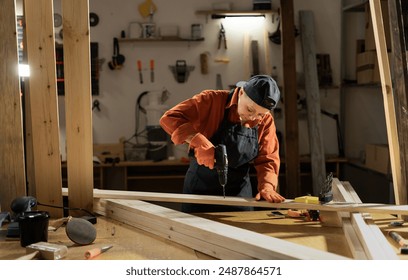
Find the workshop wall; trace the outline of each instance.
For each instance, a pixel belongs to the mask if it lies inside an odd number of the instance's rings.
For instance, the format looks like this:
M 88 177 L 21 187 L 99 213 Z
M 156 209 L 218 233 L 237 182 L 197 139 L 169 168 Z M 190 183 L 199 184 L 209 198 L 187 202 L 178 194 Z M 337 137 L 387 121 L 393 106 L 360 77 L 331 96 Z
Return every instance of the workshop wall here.
M 94 143 L 117 143 L 122 136 L 127 139 L 133 136 L 136 124 L 135 111 L 137 99 L 143 91 L 160 92 L 165 88 L 171 93 L 165 105 L 170 107 L 190 97 L 204 89 L 217 87 L 217 74 L 221 75 L 223 88 L 227 88 L 240 80 L 248 80 L 246 60 L 250 54 L 244 52 L 244 39 L 246 35 L 251 40 L 258 40 L 261 72 L 271 73 L 272 69 L 264 69 L 267 65 L 264 60 L 265 44 L 264 40 L 265 30 L 272 34 L 277 28 L 278 14 L 268 15 L 263 22 L 255 19 L 232 21 L 221 19 L 213 20 L 194 13 L 198 10 L 212 10 L 212 2 L 184 0 L 153 0 L 158 10 L 154 13 L 153 21 L 158 28 L 177 24 L 181 37 L 190 37 L 192 24 L 202 24 L 202 34 L 205 40 L 198 42 L 120 42 L 120 52 L 126 59 L 121 70 L 110 70 L 108 64 L 113 54 L 113 37 L 120 38 L 122 30 L 128 35 L 130 22 L 148 22 L 139 14 L 138 7 L 144 0 L 89 0 L 90 11 L 98 15 L 99 23 L 91 28 L 91 42 L 99 42 L 99 58 L 104 61 L 100 67 L 99 85 L 100 89 L 99 95 L 91 97 L 99 101 L 101 111 L 93 110 L 93 135 Z M 299 27 L 298 10 L 310 10 L 314 12 L 315 25 L 316 53 L 329 53 L 334 85 L 339 85 L 340 79 L 341 0 L 295 0 L 295 25 Z M 325 150 L 326 154 L 337 154 L 337 137 L 335 120 L 322 115 Z M 340 114 L 340 89 L 327 89 L 321 91 L 321 108 L 333 114 Z M 309 141 L 306 115 L 303 107 L 299 105 L 299 142 L 301 154 L 309 154 Z M 185 83 L 178 83 L 168 67 L 175 64 L 177 60 L 185 60 L 189 66 L 195 66 Z M 276 66 L 278 75 L 278 84 L 282 83 L 282 65 L 281 46 L 269 41 L 270 66 Z M 61 157 L 65 160 L 65 123 L 64 96 L 59 96 L 59 112 L 61 131 Z M 303 99 L 305 94 L 301 87 L 303 67 L 299 35 L 296 39 L 296 54 L 298 78 L 299 96 Z M 252 10 L 252 0 L 232 0 L 234 10 Z M 218 34 L 221 22 L 225 27 L 228 49 L 218 48 Z M 203 52 L 209 56 L 208 74 L 202 74 L 200 68 L 200 56 Z M 284 133 L 283 112 L 275 115 L 278 130 Z M 155 59 L 155 81 L 150 82 L 149 59 Z M 143 84 L 140 84 L 137 60 L 141 60 L 142 64 Z M 54 0 L 54 8 L 57 13 L 61 11 L 61 0 Z M 272 6 L 276 11 L 279 7 L 279 0 L 272 0 Z M 229 63 L 214 62 L 216 59 L 229 60 Z M 56 29 L 56 41 L 61 40 Z M 140 127 L 146 125 L 141 119 Z M 142 101 L 147 104 L 148 96 Z

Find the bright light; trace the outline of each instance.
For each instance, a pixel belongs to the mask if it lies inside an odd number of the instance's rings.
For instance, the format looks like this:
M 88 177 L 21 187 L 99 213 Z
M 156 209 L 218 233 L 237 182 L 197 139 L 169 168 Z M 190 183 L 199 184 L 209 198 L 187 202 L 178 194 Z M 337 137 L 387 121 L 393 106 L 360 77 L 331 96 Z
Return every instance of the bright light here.
M 227 26 L 234 29 L 243 31 L 243 30 L 247 31 L 253 29 L 264 28 L 265 21 L 265 17 L 227 17 L 222 21 L 226 23 L 224 24 Z
M 29 77 L 30 75 L 30 70 L 29 65 L 25 64 L 19 64 L 19 76 L 22 77 Z

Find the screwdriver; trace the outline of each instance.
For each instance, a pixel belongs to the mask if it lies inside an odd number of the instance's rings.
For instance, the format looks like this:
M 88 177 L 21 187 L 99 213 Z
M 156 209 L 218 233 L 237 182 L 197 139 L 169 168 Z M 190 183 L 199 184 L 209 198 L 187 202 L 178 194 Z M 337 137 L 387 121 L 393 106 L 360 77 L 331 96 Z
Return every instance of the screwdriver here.
M 105 247 L 91 249 L 85 252 L 85 257 L 86 259 L 90 259 L 95 257 L 108 250 L 114 246 L 112 245 L 106 245 L 108 246 L 103 246 Z
M 151 70 L 150 74 L 151 74 L 150 76 L 152 84 L 154 81 L 154 61 L 152 58 L 150 61 L 150 72 Z
M 142 69 L 142 65 L 141 60 L 138 60 L 137 63 L 139 74 L 140 83 L 143 84 L 143 80 Z

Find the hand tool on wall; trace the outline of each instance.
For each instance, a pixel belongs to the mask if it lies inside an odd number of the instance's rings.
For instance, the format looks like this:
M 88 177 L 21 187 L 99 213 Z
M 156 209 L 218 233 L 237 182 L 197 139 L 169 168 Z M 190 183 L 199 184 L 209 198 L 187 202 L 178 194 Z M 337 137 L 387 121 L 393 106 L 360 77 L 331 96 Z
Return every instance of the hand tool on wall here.
M 150 61 L 150 77 L 152 84 L 154 81 L 154 61 L 152 58 Z
M 221 24 L 221 27 L 219 31 L 218 44 L 218 49 L 222 48 L 221 47 L 221 44 L 223 41 L 224 45 L 224 49 L 227 49 L 227 43 L 226 39 L 225 30 L 223 26 L 223 24 Z
M 139 79 L 141 84 L 143 84 L 143 79 L 142 68 L 142 64 L 140 59 L 139 61 L 138 59 L 137 64 L 139 75 Z
M 188 78 L 190 72 L 194 70 L 196 68 L 193 66 L 189 66 L 187 65 L 185 60 L 178 60 L 177 59 L 175 67 L 170 65 L 169 67 L 178 83 L 182 83 L 186 82 Z
M 227 155 L 226 146 L 222 144 L 220 144 L 215 147 L 215 153 L 214 157 L 215 161 L 215 167 L 217 171 L 218 175 L 219 181 L 223 189 L 223 195 L 225 199 L 225 185 L 227 184 L 228 170 L 228 159 Z
M 85 252 L 85 257 L 86 259 L 90 259 L 95 257 L 105 252 L 114 246 L 112 245 L 109 245 L 98 248 L 91 249 Z

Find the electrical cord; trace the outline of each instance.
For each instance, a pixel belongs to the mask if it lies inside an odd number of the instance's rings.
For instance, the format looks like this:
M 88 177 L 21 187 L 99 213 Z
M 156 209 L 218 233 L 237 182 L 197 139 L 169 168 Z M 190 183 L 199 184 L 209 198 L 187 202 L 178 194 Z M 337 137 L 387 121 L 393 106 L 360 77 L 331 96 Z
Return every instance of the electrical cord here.
M 94 214 L 87 210 L 82 208 L 76 208 L 61 206 L 57 206 L 45 204 L 38 202 L 37 201 L 37 205 L 49 207 L 54 208 L 59 208 L 65 210 L 82 211 L 86 212 L 88 214 L 93 217 L 97 217 Z

